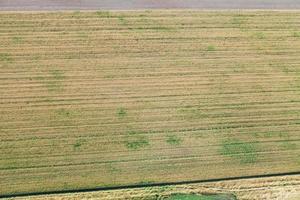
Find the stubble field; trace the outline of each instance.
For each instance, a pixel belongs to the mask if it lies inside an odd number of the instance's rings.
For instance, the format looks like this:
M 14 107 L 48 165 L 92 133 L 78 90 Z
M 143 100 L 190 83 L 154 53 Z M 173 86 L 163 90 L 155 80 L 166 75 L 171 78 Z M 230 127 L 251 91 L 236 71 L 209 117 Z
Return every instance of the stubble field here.
M 174 11 L 93 12 L 48 12 L 22 13 L 4 12 L 0 14 L 0 195 L 141 184 L 198 180 L 290 172 L 299 171 L 300 163 L 300 116 L 300 33 L 300 12 L 232 12 Z
M 102 191 L 60 194 L 25 197 L 14 198 L 17 200 L 65 200 L 88 199 L 115 200 L 298 200 L 300 195 L 300 175 L 292 175 L 294 176 L 271 177 L 265 178 L 245 179 L 225 181 L 219 181 L 208 183 L 187 184 L 175 185 L 171 185 L 160 187 L 153 187 L 129 189 L 115 190 Z M 184 195 L 188 196 L 185 198 L 180 198 Z

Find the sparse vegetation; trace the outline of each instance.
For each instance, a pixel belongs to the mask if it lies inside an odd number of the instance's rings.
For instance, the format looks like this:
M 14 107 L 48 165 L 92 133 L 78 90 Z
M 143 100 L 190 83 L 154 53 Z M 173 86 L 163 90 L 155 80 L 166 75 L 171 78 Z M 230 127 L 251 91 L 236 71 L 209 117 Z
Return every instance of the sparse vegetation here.
M 111 16 L 110 12 L 108 11 L 97 11 L 96 13 L 99 18 L 110 18 Z
M 210 45 L 207 47 L 207 51 L 215 51 L 216 49 L 214 45 Z
M 254 34 L 254 38 L 255 37 L 258 39 L 265 39 L 266 37 L 266 35 L 262 32 L 257 32 Z
M 129 132 L 128 130 L 128 134 L 131 135 L 138 135 L 145 134 L 145 132 L 141 131 L 130 130 Z
M 71 117 L 72 116 L 71 111 L 67 109 L 61 108 L 62 109 L 58 109 L 56 112 L 56 115 L 60 118 L 67 119 Z
M 62 90 L 62 80 L 65 78 L 64 73 L 63 71 L 59 70 L 50 70 L 49 75 L 50 73 L 50 77 L 49 79 L 46 83 L 46 85 L 49 91 L 58 91 Z
M 12 59 L 9 54 L 4 53 L 0 53 L 0 61 L 9 62 L 13 61 L 12 60 Z
M 82 139 L 80 139 L 76 140 L 76 141 L 73 145 L 74 150 L 79 150 L 81 147 L 86 141 Z
M 241 28 L 241 26 L 245 23 L 246 19 L 246 17 L 242 15 L 238 14 L 239 15 L 236 15 L 233 17 L 231 22 L 234 26 L 235 27 Z
M 119 17 L 118 15 L 119 22 L 123 25 L 127 25 L 128 24 L 128 20 L 122 15 L 120 15 Z
M 130 149 L 135 150 L 139 149 L 144 148 L 150 145 L 149 140 L 144 136 L 138 136 L 134 138 L 129 141 L 125 141 L 127 142 L 125 143 L 127 148 Z
M 152 29 L 159 31 L 174 31 L 175 29 L 174 28 L 161 25 L 159 26 L 153 27 Z
M 126 108 L 121 107 L 119 109 L 118 107 L 117 114 L 118 116 L 122 118 L 123 117 L 127 115 L 127 113 L 125 109 Z
M 223 142 L 222 147 L 221 153 L 225 156 L 228 156 L 238 160 L 243 164 L 243 163 L 247 164 L 251 163 L 255 163 L 257 161 L 258 155 L 257 153 L 258 149 L 257 144 L 249 142 L 244 142 L 240 140 L 236 139 L 230 139 L 232 140 L 227 140 Z
M 53 79 L 59 80 L 64 79 L 64 73 L 60 70 L 51 70 L 50 73 L 52 75 Z
M 193 120 L 194 119 L 203 119 L 208 117 L 208 115 L 202 110 L 198 107 L 189 106 L 185 106 L 183 107 L 179 109 L 178 108 L 178 112 L 180 116 L 180 118 L 185 119 Z
M 81 13 L 78 9 L 77 11 L 74 11 L 72 17 L 76 18 L 80 18 L 81 17 Z
M 174 135 L 171 135 L 167 136 L 166 142 L 171 145 L 179 145 L 182 141 L 178 136 Z
M 22 41 L 23 40 L 22 37 L 18 36 L 14 36 L 13 38 L 12 36 L 12 40 L 14 44 L 20 44 Z
M 300 38 L 300 32 L 293 32 L 293 37 Z
M 297 148 L 297 144 L 293 142 L 288 141 L 284 141 L 282 142 L 281 143 L 281 147 L 286 150 L 296 150 Z

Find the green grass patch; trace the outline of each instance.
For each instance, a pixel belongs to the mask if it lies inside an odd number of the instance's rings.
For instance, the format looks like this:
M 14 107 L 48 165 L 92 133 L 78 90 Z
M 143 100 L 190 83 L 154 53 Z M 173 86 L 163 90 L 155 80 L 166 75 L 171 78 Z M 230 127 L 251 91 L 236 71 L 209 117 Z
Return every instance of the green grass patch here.
M 231 21 L 232 24 L 239 26 L 241 25 L 243 21 L 242 20 L 239 16 L 237 16 L 233 17 L 233 19 Z
M 266 37 L 266 35 L 262 32 L 256 32 L 258 33 L 254 33 L 254 37 L 258 39 L 265 39 Z
M 111 13 L 108 11 L 97 11 L 96 13 L 97 17 L 102 18 L 110 18 L 111 17 Z
M 231 24 L 236 28 L 242 28 L 242 25 L 245 24 L 245 23 L 247 19 L 244 15 L 243 15 L 238 14 L 234 16 L 231 20 Z
M 283 141 L 282 143 L 281 141 L 280 147 L 281 145 L 282 149 L 287 150 L 293 150 L 297 149 L 297 144 L 294 143 L 289 141 Z
M 300 32 L 293 32 L 292 35 L 293 37 L 300 38 Z
M 187 194 L 174 194 L 172 195 L 165 200 L 236 200 L 236 198 L 234 196 L 230 195 L 226 195 L 222 194 L 218 195 L 205 195 Z
M 268 132 L 262 132 L 256 133 L 258 132 L 253 132 L 251 133 L 254 137 L 259 138 L 273 138 L 275 137 L 284 138 L 288 137 L 287 133 L 283 132 L 279 132 L 273 131 L 274 132 L 270 131 L 266 131 Z
M 215 51 L 216 49 L 214 45 L 209 45 L 206 50 L 209 51 Z
M 73 146 L 75 149 L 80 147 L 82 145 L 81 142 L 77 141 Z
M 58 92 L 62 90 L 62 88 L 60 84 L 50 81 L 51 82 L 47 82 L 47 88 L 49 92 Z
M 83 139 L 80 139 L 76 140 L 76 141 L 73 145 L 73 149 L 76 150 L 80 149 L 82 146 L 82 145 L 87 141 Z
M 231 157 L 231 158 L 239 160 L 241 164 L 246 163 L 244 164 L 255 163 L 257 160 L 258 156 L 257 152 L 258 147 L 257 144 L 248 142 L 244 142 L 240 140 L 236 139 L 231 139 L 233 140 L 229 140 L 223 141 L 222 145 L 221 152 L 222 155 Z
M 49 91 L 58 91 L 62 90 L 62 85 L 63 87 L 61 80 L 65 79 L 64 72 L 60 70 L 52 70 L 49 72 L 50 76 L 50 80 L 46 81 L 47 87 Z
M 174 135 L 170 135 L 168 136 L 167 137 L 166 142 L 171 145 L 177 145 L 181 144 L 182 141 L 181 138 L 177 137 L 179 136 Z
M 129 132 L 128 130 L 128 134 L 131 135 L 136 135 L 145 134 L 145 132 L 141 131 L 130 130 Z
M 119 22 L 123 25 L 127 25 L 128 24 L 128 20 L 126 20 L 124 16 L 120 15 L 122 16 L 118 16 L 118 18 Z
M 139 136 L 129 141 L 126 141 L 125 144 L 128 149 L 135 150 L 139 149 L 144 148 L 150 145 L 149 140 L 144 136 Z
M 124 109 L 126 108 L 121 107 L 119 109 L 118 107 L 117 113 L 118 117 L 122 118 L 126 116 L 127 114 L 126 110 Z
M 7 62 L 11 62 L 12 60 L 12 59 L 9 54 L 5 53 L 0 53 L 0 61 Z
M 62 109 L 58 109 L 56 112 L 56 115 L 60 118 L 67 119 L 71 117 L 72 116 L 72 112 L 69 110 L 64 108 L 60 108 Z
M 234 28 L 239 28 L 241 31 L 246 32 L 244 31 L 249 31 L 249 28 L 246 23 L 247 23 L 248 19 L 248 17 L 244 15 L 240 14 L 238 14 L 234 16 L 233 17 L 230 22 L 231 22 L 231 23 Z
M 153 192 L 157 193 L 161 193 L 165 192 L 169 190 L 172 190 L 173 187 L 169 185 L 167 186 L 163 186 L 150 188 Z
M 64 73 L 63 71 L 59 70 L 52 70 L 50 71 L 50 75 L 51 75 L 53 79 L 57 80 L 61 80 L 65 78 Z
M 19 36 L 15 36 L 11 38 L 13 39 L 12 40 L 14 44 L 18 44 L 22 43 L 23 39 L 23 38 Z
M 260 138 L 272 138 L 276 137 L 285 138 L 287 136 L 286 133 L 282 132 L 274 131 L 268 131 L 264 132 L 252 132 L 250 133 L 253 137 Z M 248 134 L 249 134 L 249 133 L 245 133 Z
M 39 55 L 34 55 L 33 57 L 32 55 L 32 60 L 36 60 L 36 61 L 41 59 L 41 56 Z
M 275 134 L 272 132 L 266 132 L 262 134 L 262 137 L 265 138 L 270 138 L 274 137 Z M 260 135 L 259 133 L 258 136 Z

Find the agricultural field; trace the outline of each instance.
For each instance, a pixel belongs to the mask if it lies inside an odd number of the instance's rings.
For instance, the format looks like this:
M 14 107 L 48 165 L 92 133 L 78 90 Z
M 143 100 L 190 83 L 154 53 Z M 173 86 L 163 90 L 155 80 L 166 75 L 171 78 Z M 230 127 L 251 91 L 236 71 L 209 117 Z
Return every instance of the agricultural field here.
M 158 10 L 154 11 L 42 12 L 0 12 L 0 192 L 0 196 L 14 195 L 41 192 L 112 187 L 215 179 L 295 172 L 300 170 L 300 12 L 288 11 L 203 11 Z
M 92 192 L 59 194 L 51 195 L 33 196 L 24 198 L 24 197 L 15 198 L 15 200 L 23 200 L 27 199 L 32 200 L 63 200 L 86 199 L 117 200 L 174 200 L 180 199 L 181 200 L 299 200 L 300 192 L 300 175 L 293 175 L 291 176 L 247 179 L 224 181 L 219 181 L 208 183 L 186 184 L 157 187 L 140 188 Z

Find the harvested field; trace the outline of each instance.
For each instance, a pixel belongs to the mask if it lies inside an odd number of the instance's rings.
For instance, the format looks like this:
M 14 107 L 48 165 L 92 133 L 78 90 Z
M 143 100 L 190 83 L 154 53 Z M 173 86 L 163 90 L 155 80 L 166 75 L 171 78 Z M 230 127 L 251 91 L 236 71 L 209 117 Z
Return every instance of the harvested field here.
M 186 184 L 174 186 L 156 187 L 133 189 L 106 191 L 79 193 L 55 195 L 49 195 L 21 198 L 16 198 L 16 200 L 28 199 L 33 200 L 60 200 L 83 199 L 119 200 L 129 199 L 130 200 L 170 200 L 167 198 L 175 194 L 205 194 L 208 196 L 217 194 L 230 198 L 241 200 L 298 200 L 300 195 L 300 175 L 293 175 L 295 176 L 274 177 L 266 178 L 250 179 L 234 180 L 208 183 L 190 184 Z M 222 200 L 228 200 L 223 198 Z
M 25 193 L 169 182 L 201 180 L 299 171 L 300 163 L 300 89 L 300 23 L 300 12 L 224 12 L 174 11 L 103 12 L 28 12 L 22 13 L 4 12 L 0 13 L 0 172 L 0 195 L 11 195 Z

